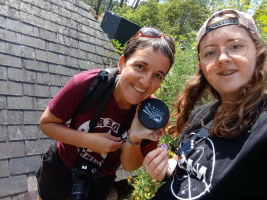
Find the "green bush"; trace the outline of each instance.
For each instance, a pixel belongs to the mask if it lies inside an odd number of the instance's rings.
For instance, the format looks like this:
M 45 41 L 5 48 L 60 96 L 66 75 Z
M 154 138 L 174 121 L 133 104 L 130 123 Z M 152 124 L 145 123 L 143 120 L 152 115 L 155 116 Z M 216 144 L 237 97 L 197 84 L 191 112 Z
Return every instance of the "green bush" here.
M 118 40 L 112 39 L 111 41 L 113 45 L 116 50 L 115 53 L 119 53 L 117 54 L 122 55 L 126 45 L 126 42 L 123 46 L 121 43 L 120 44 Z
M 146 173 L 144 168 L 142 167 L 135 171 L 136 175 L 134 178 L 130 176 L 128 179 L 128 184 L 132 184 L 132 185 L 134 188 L 133 193 L 130 195 L 129 200 L 136 200 L 151 199 L 155 194 L 158 189 L 162 184 L 162 183 L 154 179 L 151 179 Z
M 176 44 L 176 48 L 175 61 L 172 67 L 162 83 L 160 89 L 155 93 L 156 97 L 164 101 L 169 107 L 172 111 L 172 103 L 174 99 L 184 88 L 187 82 L 191 75 L 196 73 L 198 69 L 197 59 L 196 44 L 182 36 L 179 36 L 179 42 L 175 42 Z

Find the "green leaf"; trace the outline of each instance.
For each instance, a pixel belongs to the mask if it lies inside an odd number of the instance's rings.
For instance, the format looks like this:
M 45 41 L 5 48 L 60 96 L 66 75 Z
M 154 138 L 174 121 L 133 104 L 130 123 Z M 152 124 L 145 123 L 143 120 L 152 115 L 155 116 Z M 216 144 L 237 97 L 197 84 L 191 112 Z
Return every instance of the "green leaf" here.
M 267 19 L 267 15 L 263 15 L 259 17 L 259 20 L 262 21 L 266 19 Z
M 264 32 L 266 32 L 267 34 L 267 27 L 263 27 Z

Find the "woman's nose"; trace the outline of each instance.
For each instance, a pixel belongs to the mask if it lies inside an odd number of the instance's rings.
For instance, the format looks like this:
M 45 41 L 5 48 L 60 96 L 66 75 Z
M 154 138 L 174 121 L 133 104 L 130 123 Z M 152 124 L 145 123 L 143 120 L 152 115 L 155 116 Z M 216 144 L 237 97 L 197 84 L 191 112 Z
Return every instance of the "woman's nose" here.
M 227 51 L 226 47 L 221 47 L 218 51 L 218 59 L 217 57 L 219 64 L 221 64 L 225 62 L 230 62 L 232 59 L 227 52 Z
M 146 74 L 142 76 L 139 80 L 143 87 L 148 87 L 151 83 L 151 75 L 147 74 Z

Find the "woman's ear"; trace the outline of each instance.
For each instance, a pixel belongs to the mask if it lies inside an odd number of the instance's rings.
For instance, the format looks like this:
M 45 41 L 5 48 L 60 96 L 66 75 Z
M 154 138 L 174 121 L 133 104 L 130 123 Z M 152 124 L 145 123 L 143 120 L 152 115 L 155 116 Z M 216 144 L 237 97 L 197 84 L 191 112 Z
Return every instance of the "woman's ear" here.
M 200 70 L 202 70 L 201 63 L 199 60 L 198 65 Z
M 124 55 L 122 54 L 119 60 L 118 67 L 118 68 L 121 73 L 124 65 Z

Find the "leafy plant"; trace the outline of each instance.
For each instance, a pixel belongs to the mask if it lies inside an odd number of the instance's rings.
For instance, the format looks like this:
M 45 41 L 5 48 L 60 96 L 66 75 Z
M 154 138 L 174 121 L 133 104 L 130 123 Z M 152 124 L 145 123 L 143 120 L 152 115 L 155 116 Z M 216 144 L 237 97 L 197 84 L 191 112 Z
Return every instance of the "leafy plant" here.
M 133 185 L 134 189 L 133 192 L 129 198 L 129 200 L 140 200 L 151 199 L 155 194 L 158 189 L 162 184 L 162 183 L 154 179 L 151 179 L 146 173 L 144 168 L 142 167 L 135 171 L 136 173 L 136 177 L 133 178 L 131 177 L 128 178 L 128 183 Z
M 119 53 L 117 54 L 122 55 L 125 48 L 126 44 L 122 45 L 121 42 L 120 44 L 118 40 L 113 40 L 115 39 L 111 40 L 111 41 L 113 45 L 116 50 L 115 53 Z
M 181 40 L 177 42 L 175 42 L 176 44 L 177 49 L 176 50 L 175 61 L 172 67 L 162 83 L 160 89 L 155 93 L 156 97 L 164 101 L 169 107 L 172 111 L 172 103 L 176 96 L 184 89 L 185 85 L 189 79 L 192 74 L 195 74 L 198 69 L 197 64 L 197 60 L 196 43 L 191 38 L 195 37 L 195 32 L 191 32 L 193 33 L 188 34 L 185 36 L 178 36 Z M 185 39 L 188 38 L 190 39 Z
M 210 13 L 209 0 L 165 0 L 164 3 L 160 3 L 156 0 L 148 0 L 140 4 L 134 11 L 130 6 L 125 5 L 121 8 L 116 6 L 113 10 L 115 13 L 127 19 L 136 23 L 141 26 L 151 26 L 159 28 L 160 30 L 169 35 L 182 35 L 192 31 L 200 28 L 200 26 Z

